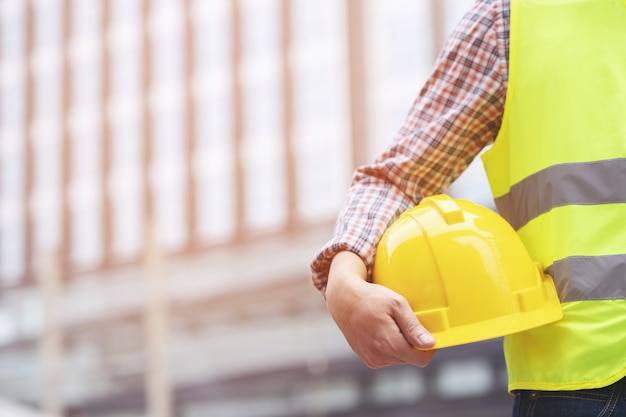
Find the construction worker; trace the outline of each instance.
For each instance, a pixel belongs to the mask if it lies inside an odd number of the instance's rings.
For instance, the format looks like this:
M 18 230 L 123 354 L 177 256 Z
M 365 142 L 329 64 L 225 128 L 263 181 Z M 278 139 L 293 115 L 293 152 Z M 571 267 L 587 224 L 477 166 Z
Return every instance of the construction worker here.
M 513 416 L 626 416 L 626 141 L 626 0 L 478 0 L 452 33 L 433 70 L 393 142 L 374 162 L 356 169 L 346 203 L 338 217 L 334 237 L 320 249 L 311 263 L 313 284 L 325 295 L 328 310 L 352 348 L 370 368 L 409 363 L 423 368 L 433 359 L 435 339 L 410 310 L 407 300 L 391 289 L 371 283 L 376 246 L 386 229 L 402 213 L 427 196 L 441 193 L 489 143 L 494 145 L 482 157 L 498 211 L 514 227 L 530 253 L 553 278 L 562 304 L 563 320 L 505 337 L 504 347 L 509 377 L 509 390 L 515 397 Z

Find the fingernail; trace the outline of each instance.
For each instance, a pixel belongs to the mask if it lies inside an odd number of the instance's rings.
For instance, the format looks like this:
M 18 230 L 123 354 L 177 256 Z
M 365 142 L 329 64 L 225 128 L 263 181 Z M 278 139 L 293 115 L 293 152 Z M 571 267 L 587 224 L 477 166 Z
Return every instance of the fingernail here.
M 426 346 L 430 346 L 435 344 L 436 339 L 429 333 L 422 333 L 419 337 L 420 342 L 424 345 Z

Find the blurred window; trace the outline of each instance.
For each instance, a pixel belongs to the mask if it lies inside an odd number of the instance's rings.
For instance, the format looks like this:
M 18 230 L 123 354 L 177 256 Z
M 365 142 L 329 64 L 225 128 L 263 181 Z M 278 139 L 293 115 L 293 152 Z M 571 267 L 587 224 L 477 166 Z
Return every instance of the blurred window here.
M 26 78 L 24 74 L 25 60 L 25 9 L 22 2 L 5 2 L 0 9 L 0 89 L 1 93 L 0 98 L 0 141 L 0 278 L 4 284 L 14 284 L 22 274 L 24 267 L 24 209 L 23 205 L 25 189 L 24 164 L 25 101 L 24 96 Z
M 249 60 L 264 59 L 270 57 L 279 58 L 281 44 L 280 43 L 280 5 L 278 0 L 242 0 L 240 3 L 242 36 L 242 52 L 244 60 Z
M 72 225 L 72 256 L 77 264 L 87 267 L 94 266 L 101 260 L 102 254 L 102 202 L 100 197 L 101 167 L 101 138 L 97 127 L 97 123 L 93 123 L 94 128 L 74 131 L 71 154 L 73 167 L 70 197 Z M 85 119 L 89 118 L 85 115 Z
M 314 415 L 320 414 L 324 415 L 346 411 L 356 408 L 362 400 L 358 378 L 346 376 L 347 377 L 337 377 L 330 379 L 317 382 L 313 381 L 309 384 L 302 387 L 303 389 L 296 396 L 295 400 L 300 409 L 307 410 Z
M 72 231 L 72 258 L 80 266 L 88 267 L 96 265 L 100 261 L 102 254 L 102 231 L 101 210 L 102 204 L 100 196 L 101 182 L 101 155 L 102 143 L 100 117 L 102 74 L 102 67 L 99 36 L 101 32 L 100 2 L 96 0 L 72 2 L 73 9 L 71 26 L 72 32 L 69 46 L 70 52 L 71 78 L 71 107 L 69 117 L 69 126 L 71 139 L 71 173 L 70 196 Z
M 72 28 L 73 36 L 80 38 L 97 36 L 99 34 L 101 26 L 101 10 L 102 0 L 82 0 L 69 2 L 73 9 L 72 11 L 73 17 Z
M 155 86 L 159 86 L 171 84 L 180 84 L 184 75 L 183 70 L 184 57 L 183 55 L 185 46 L 183 43 L 183 16 L 181 6 L 182 2 L 173 2 L 168 1 L 152 4 L 150 18 L 151 54 L 152 60 L 150 70 L 152 74 L 152 81 Z
M 286 192 L 285 169 L 284 163 L 285 159 L 283 144 L 271 138 L 264 137 L 257 137 L 255 143 L 247 143 L 244 149 L 245 185 L 246 196 L 245 194 L 246 225 L 254 230 L 275 228 L 282 225 L 286 217 Z
M 234 233 L 236 220 L 235 215 L 235 159 L 232 135 L 232 98 L 227 89 L 220 91 L 213 92 L 203 97 L 197 105 L 198 136 L 197 141 L 197 149 L 194 162 L 198 180 L 199 228 L 200 235 L 207 240 L 223 240 Z
M 16 315 L 14 309 L 9 306 L 5 306 L 0 309 L 0 345 L 7 345 L 15 341 L 18 337 L 18 324 L 16 319 Z
M 202 240 L 210 242 L 228 240 L 234 234 L 236 227 L 236 184 L 234 140 L 233 134 L 234 110 L 231 67 L 232 59 L 232 27 L 230 3 L 224 2 L 208 2 L 197 0 L 193 3 L 192 11 L 195 37 L 194 42 L 194 96 L 196 107 L 196 147 L 194 157 L 194 171 L 197 177 L 198 232 Z
M 112 141 L 111 145 L 112 163 L 110 183 L 112 199 L 113 239 L 113 250 L 116 255 L 122 258 L 136 257 L 142 247 L 142 241 L 144 196 L 141 179 L 142 179 L 143 149 L 141 141 L 142 129 L 136 117 L 132 117 L 128 120 L 118 120 L 112 127 Z
M 231 17 L 230 2 L 208 2 L 204 0 L 196 0 L 192 6 L 192 17 L 194 28 L 195 37 L 194 48 L 194 60 L 196 64 L 196 70 L 199 76 L 215 70 L 220 71 L 227 69 L 231 65 L 232 54 Z
M 179 249 L 184 247 L 187 238 L 186 219 L 186 209 L 185 144 L 185 110 L 183 100 L 183 79 L 187 74 L 183 70 L 185 46 L 183 42 L 183 16 L 180 2 L 161 0 L 152 4 L 151 15 L 151 74 L 152 144 L 153 148 L 151 174 L 151 181 L 154 192 L 155 206 L 155 221 L 159 228 L 159 239 L 166 249 Z
M 368 144 L 369 159 L 376 157 L 390 142 L 402 124 L 419 90 L 431 72 L 434 61 L 432 15 L 431 2 L 417 2 L 409 0 L 376 0 L 366 4 L 366 23 L 371 30 L 365 31 L 367 72 L 371 87 L 367 94 L 372 116 L 368 123 L 371 143 Z
M 32 65 L 34 112 L 31 128 L 33 143 L 33 196 L 32 205 L 34 221 L 34 247 L 38 249 L 56 247 L 60 244 L 61 224 L 61 192 L 62 182 L 61 127 L 62 101 L 62 71 L 61 63 L 62 19 L 61 10 L 56 1 L 34 3 L 34 32 Z
M 475 358 L 460 360 L 451 360 L 441 364 L 436 380 L 436 385 L 438 393 L 444 398 L 457 398 L 477 396 L 483 396 L 493 389 L 495 382 L 495 377 L 490 364 L 487 359 Z
M 449 37 L 453 30 L 459 22 L 464 15 L 470 10 L 471 4 L 465 0 L 444 0 L 444 26 L 445 38 Z
M 254 230 L 278 228 L 283 224 L 286 217 L 285 151 L 283 132 L 283 92 L 281 82 L 280 52 L 281 48 L 280 30 L 281 26 L 279 3 L 275 0 L 246 0 L 241 3 L 242 53 L 242 64 L 241 70 L 243 89 L 243 126 L 244 134 L 242 150 L 245 195 L 244 200 L 246 226 Z
M 377 404 L 386 405 L 410 404 L 420 401 L 426 394 L 426 387 L 424 377 L 419 371 L 412 367 L 405 366 L 401 367 L 395 367 L 383 370 L 374 374 L 374 377 L 370 388 L 371 396 Z
M 15 146 L 0 143 L 0 193 L 0 276 L 5 284 L 16 283 L 24 268 L 24 259 L 25 229 L 23 213 L 24 183 L 24 161 L 23 148 L 18 140 L 18 136 L 11 136 L 3 134 L 4 139 L 12 142 Z
M 210 403 L 200 403 L 185 407 L 186 411 L 184 415 L 188 417 L 221 416 L 219 417 L 246 417 L 250 416 L 261 417 L 284 417 L 292 415 L 289 405 L 285 398 L 278 396 L 266 396 L 268 397 L 247 398 L 225 399 L 214 401 Z
M 298 214 L 305 221 L 318 221 L 334 217 L 343 199 L 350 175 L 348 91 L 345 18 L 345 4 L 334 1 L 298 0 L 292 4 L 292 42 L 290 54 L 293 84 L 294 119 L 295 125 L 293 135 L 297 174 L 297 187 Z
M 111 125 L 111 166 L 109 182 L 112 202 L 112 246 L 114 255 L 122 259 L 135 258 L 142 249 L 144 218 L 144 197 L 142 180 L 143 154 L 143 135 L 141 103 L 143 69 L 141 36 L 141 3 L 137 0 L 114 0 L 111 5 L 111 20 L 108 36 L 111 64 L 111 97 L 107 110 Z
M 153 116 L 153 157 L 150 178 L 154 192 L 155 206 L 155 221 L 159 228 L 159 240 L 166 248 L 175 249 L 183 247 L 186 239 L 185 206 L 186 202 L 185 161 L 185 134 L 183 114 L 181 107 L 173 105 L 155 109 Z

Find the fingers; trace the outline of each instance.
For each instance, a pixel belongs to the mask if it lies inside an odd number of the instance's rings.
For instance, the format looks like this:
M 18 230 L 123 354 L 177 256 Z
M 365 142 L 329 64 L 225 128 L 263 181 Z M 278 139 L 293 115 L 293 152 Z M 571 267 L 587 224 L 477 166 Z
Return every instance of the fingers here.
M 409 363 L 419 367 L 425 367 L 431 362 L 435 354 L 435 350 L 417 350 L 421 349 L 431 349 L 435 343 L 435 339 L 420 323 L 404 298 L 394 293 L 389 292 L 385 298 L 386 303 L 379 305 L 379 309 L 375 313 L 377 317 L 370 319 L 368 326 L 369 331 L 362 340 L 352 340 L 357 343 L 351 345 L 367 366 L 374 369 L 392 365 Z
M 436 340 L 418 320 L 406 300 L 402 296 L 399 301 L 395 303 L 392 312 L 392 316 L 403 340 L 398 340 L 395 344 L 397 350 L 396 357 L 403 362 L 412 364 L 421 367 L 427 366 L 431 361 L 435 354 L 436 350 L 417 350 L 420 349 L 431 349 L 435 344 Z
M 393 312 L 393 316 L 402 333 L 409 343 L 416 348 L 421 349 L 429 349 L 433 347 L 436 341 L 435 339 L 419 321 L 411 309 L 405 299 L 399 301 L 398 305 Z
M 436 350 L 430 350 L 424 351 L 418 350 L 408 342 L 406 338 L 400 331 L 395 322 L 391 323 L 388 328 L 395 328 L 395 332 L 384 334 L 380 334 L 372 337 L 369 341 L 369 347 L 363 351 L 363 345 L 360 346 L 361 350 L 357 351 L 367 366 L 374 369 L 401 364 L 410 364 L 420 367 L 425 367 L 431 362 L 435 354 Z

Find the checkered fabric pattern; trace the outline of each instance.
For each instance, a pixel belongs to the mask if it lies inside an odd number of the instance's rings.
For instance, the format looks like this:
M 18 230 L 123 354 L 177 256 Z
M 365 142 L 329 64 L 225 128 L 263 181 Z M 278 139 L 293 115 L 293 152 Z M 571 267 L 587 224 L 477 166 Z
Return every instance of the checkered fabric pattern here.
M 324 294 L 330 265 L 334 255 L 341 251 L 350 251 L 360 256 L 367 266 L 369 279 L 377 243 L 385 230 L 402 212 L 416 204 L 425 196 L 440 193 L 461 174 L 482 149 L 494 140 L 499 130 L 503 113 L 508 79 L 509 24 L 510 8 L 509 0 L 478 0 L 455 28 L 439 57 L 432 73 L 417 97 L 402 126 L 388 148 L 372 163 L 358 168 L 354 173 L 344 206 L 338 217 L 333 238 L 316 253 L 311 265 L 313 284 Z

